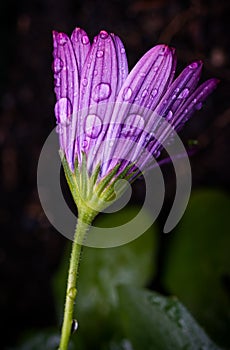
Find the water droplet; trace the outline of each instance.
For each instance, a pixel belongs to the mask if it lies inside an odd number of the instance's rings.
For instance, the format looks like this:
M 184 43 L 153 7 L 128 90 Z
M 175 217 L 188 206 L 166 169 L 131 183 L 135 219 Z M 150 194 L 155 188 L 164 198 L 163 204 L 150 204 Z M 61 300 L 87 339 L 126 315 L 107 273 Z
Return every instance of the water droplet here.
M 87 139 L 83 140 L 82 144 L 82 148 L 85 149 L 86 149 L 88 145 L 88 141 L 86 140 Z
M 88 82 L 88 79 L 86 78 L 85 77 L 82 81 L 82 85 L 85 86 L 87 86 Z
M 59 33 L 57 37 L 57 39 L 59 43 L 59 44 L 64 46 L 68 41 L 68 39 L 67 35 L 63 33 Z
M 104 53 L 104 51 L 100 50 L 98 50 L 96 54 L 97 57 L 99 58 L 103 57 Z
M 152 304 L 161 306 L 162 302 L 162 297 L 154 296 L 151 295 L 149 298 L 150 303 Z
M 158 70 L 159 66 L 158 64 L 156 67 L 155 65 L 152 69 L 154 73 L 155 72 Z
M 200 110 L 202 107 L 202 102 L 199 102 L 199 103 L 195 105 L 195 109 L 198 110 Z
M 146 89 L 144 89 L 141 96 L 143 98 L 147 96 L 148 94 L 148 90 Z
M 157 150 L 153 152 L 153 156 L 157 159 L 160 155 L 162 153 L 158 150 Z
M 132 89 L 130 87 L 126 87 L 123 92 L 123 100 L 127 101 L 128 100 L 131 98 L 132 94 Z
M 61 98 L 60 98 L 55 105 L 54 112 L 55 110 L 55 115 L 58 122 L 59 123 L 63 125 L 67 125 L 70 123 L 72 115 L 72 105 L 69 99 L 65 97 Z
M 95 77 L 96 76 L 98 75 L 98 71 L 96 70 L 95 69 L 93 73 Z
M 60 87 L 61 83 L 60 77 L 55 77 L 54 82 L 55 87 Z
M 125 53 L 125 49 L 122 47 L 120 50 L 120 51 L 123 55 Z
M 156 88 L 152 90 L 150 95 L 152 96 L 150 97 L 155 97 L 157 95 L 158 91 Z
M 77 289 L 74 287 L 73 287 L 69 289 L 67 293 L 68 297 L 71 299 L 75 300 L 77 293 Z
M 63 129 L 62 125 L 58 124 L 56 127 L 56 129 L 55 129 L 58 134 L 63 134 Z
M 190 89 L 186 88 L 182 90 L 178 97 L 178 99 L 181 99 L 186 98 L 189 94 L 189 90 Z
M 131 136 L 138 136 L 143 130 L 145 123 L 144 118 L 141 116 L 137 114 L 130 114 L 126 119 L 121 131 L 121 135 L 126 136 L 124 137 Z
M 103 100 L 108 99 L 111 94 L 111 88 L 110 84 L 106 83 L 101 83 L 97 85 L 96 85 L 93 91 L 93 93 L 92 97 L 95 102 L 98 102 Z
M 86 117 L 85 124 L 85 131 L 87 135 L 91 138 L 96 138 L 100 134 L 102 127 L 102 122 L 100 118 L 100 117 L 95 114 L 90 114 Z
M 54 59 L 53 65 L 53 69 L 54 73 L 59 73 L 62 69 L 64 64 L 62 60 L 61 59 L 57 57 L 57 58 Z
M 71 329 L 71 334 L 75 333 L 78 328 L 78 321 L 75 319 L 73 319 Z
M 189 67 L 189 68 L 194 69 L 198 68 L 198 63 L 196 62 L 194 62 L 190 64 Z
M 172 96 L 172 100 L 176 99 L 177 96 L 175 94 Z
M 102 30 L 100 33 L 100 38 L 102 39 L 106 39 L 108 37 L 108 33 L 106 31 Z
M 87 45 L 89 43 L 89 39 L 87 35 L 83 35 L 81 39 L 82 43 L 85 45 Z
M 170 110 L 169 109 L 167 116 L 166 115 L 166 120 L 171 120 L 173 117 L 173 112 Z
M 166 51 L 166 47 L 164 46 L 160 48 L 159 51 L 159 55 L 163 55 Z

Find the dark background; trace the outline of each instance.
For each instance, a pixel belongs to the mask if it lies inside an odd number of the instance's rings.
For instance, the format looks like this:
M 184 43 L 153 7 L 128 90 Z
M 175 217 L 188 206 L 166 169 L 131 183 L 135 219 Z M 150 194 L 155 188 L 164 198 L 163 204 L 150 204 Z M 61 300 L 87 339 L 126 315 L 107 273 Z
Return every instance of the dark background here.
M 24 330 L 57 325 L 50 283 L 52 275 L 56 269 L 61 258 L 66 240 L 52 228 L 45 216 L 39 202 L 36 185 L 36 170 L 39 154 L 46 138 L 55 125 L 53 110 L 55 101 L 51 68 L 52 60 L 52 29 L 70 34 L 76 25 L 84 28 L 92 39 L 101 28 L 119 35 L 125 44 L 130 69 L 143 54 L 156 43 L 163 42 L 176 47 L 178 59 L 178 71 L 194 59 L 202 59 L 204 63 L 202 80 L 215 76 L 221 80 L 217 90 L 208 100 L 204 109 L 198 112 L 185 128 L 181 135 L 185 143 L 190 139 L 198 139 L 199 143 L 196 154 L 191 158 L 193 177 L 193 188 L 209 186 L 228 191 L 230 170 L 228 166 L 229 146 L 230 95 L 229 84 L 230 76 L 229 49 L 230 45 L 229 24 L 230 11 L 228 1 L 222 0 L 199 1 L 141 0 L 103 1 L 46 0 L 26 1 L 5 1 L 0 4 L 1 51 L 0 60 L 0 172 L 1 179 L 0 214 L 1 239 L 0 254 L 0 315 L 1 345 L 15 345 L 17 340 Z M 165 210 L 173 197 L 174 181 L 170 180 L 172 171 L 166 167 L 164 171 L 168 189 Z M 155 289 L 162 290 L 159 280 L 160 268 L 157 277 L 151 284 Z M 159 263 L 164 257 L 164 242 L 162 242 L 162 250 L 159 256 Z M 137 190 L 136 201 L 140 200 L 141 194 Z

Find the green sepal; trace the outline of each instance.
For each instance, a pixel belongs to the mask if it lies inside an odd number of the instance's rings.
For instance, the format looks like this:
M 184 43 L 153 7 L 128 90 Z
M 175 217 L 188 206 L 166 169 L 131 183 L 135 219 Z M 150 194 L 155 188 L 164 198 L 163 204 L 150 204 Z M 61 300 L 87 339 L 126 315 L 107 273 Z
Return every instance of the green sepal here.
M 120 166 L 121 166 L 121 163 L 118 163 L 108 174 L 107 176 L 102 179 L 99 183 L 96 188 L 96 192 L 99 197 L 101 194 L 109 184 L 118 171 Z
M 80 182 L 81 196 L 85 199 L 87 199 L 89 190 L 89 185 L 88 187 L 89 181 L 89 177 L 87 169 L 87 158 L 85 153 L 83 151 L 82 153 L 82 163 L 80 167 Z
M 76 204 L 78 197 L 79 199 L 79 189 L 77 185 L 76 177 L 73 175 L 75 175 L 71 170 L 64 154 L 62 150 L 59 151 L 59 152 L 62 164 L 67 182 L 68 184 L 74 200 Z

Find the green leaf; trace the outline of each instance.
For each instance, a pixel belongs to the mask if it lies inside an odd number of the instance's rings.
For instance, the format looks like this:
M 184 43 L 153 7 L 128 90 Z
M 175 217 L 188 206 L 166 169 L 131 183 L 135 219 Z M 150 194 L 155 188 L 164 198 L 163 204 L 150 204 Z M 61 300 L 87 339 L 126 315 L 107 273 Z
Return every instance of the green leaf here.
M 60 338 L 60 334 L 55 333 L 50 331 L 46 331 L 44 332 L 31 335 L 25 339 L 19 347 L 15 348 L 7 349 L 10 350 L 57 350 L 57 349 L 59 345 Z M 75 348 L 72 342 L 70 342 L 69 346 L 69 350 L 74 350 Z
M 120 305 L 121 324 L 123 328 L 124 334 L 132 343 L 134 350 L 139 350 L 141 349 L 150 350 L 218 350 L 217 346 L 208 338 L 200 326 L 196 322 L 183 305 L 174 298 L 164 297 L 157 293 L 149 291 L 126 286 L 121 286 L 118 288 Z
M 78 291 L 76 305 L 76 318 L 79 324 L 79 328 L 76 333 L 76 341 L 84 339 L 84 343 L 88 344 L 95 343 L 100 343 L 101 339 L 110 337 L 116 327 L 117 320 L 115 315 L 117 300 L 116 286 L 121 283 L 125 283 L 137 286 L 145 286 L 154 276 L 156 268 L 155 260 L 156 256 L 157 238 L 154 226 L 140 237 L 131 243 L 115 248 L 99 249 L 84 247 L 81 260 L 78 282 Z M 124 222 L 126 222 L 137 214 L 140 209 L 136 207 L 128 207 L 116 213 L 101 215 L 96 222 L 98 226 L 103 227 L 116 226 Z M 60 270 L 55 277 L 54 288 L 57 299 L 58 310 L 63 309 L 65 288 L 67 272 L 67 264 L 69 259 L 66 256 Z M 146 212 L 146 220 L 149 218 Z
M 230 199 L 226 194 L 216 190 L 201 190 L 194 193 L 191 197 L 187 210 L 179 226 L 169 239 L 172 240 L 167 256 L 164 279 L 164 284 L 169 291 L 178 296 L 181 301 L 182 301 L 216 341 L 223 346 L 230 346 L 229 331 L 230 327 L 230 259 L 229 249 L 230 249 L 229 219 Z

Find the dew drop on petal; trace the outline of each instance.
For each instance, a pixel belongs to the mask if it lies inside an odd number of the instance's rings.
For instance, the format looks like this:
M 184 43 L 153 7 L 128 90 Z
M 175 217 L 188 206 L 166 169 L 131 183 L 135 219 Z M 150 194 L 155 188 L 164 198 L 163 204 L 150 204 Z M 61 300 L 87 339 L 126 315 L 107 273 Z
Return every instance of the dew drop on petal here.
M 197 104 L 196 103 L 195 108 L 196 110 L 200 110 L 202 107 L 202 102 L 201 102 Z
M 89 43 L 89 39 L 87 35 L 83 35 L 81 39 L 82 43 L 82 44 L 87 45 Z
M 157 89 L 154 89 L 152 90 L 150 95 L 152 96 L 150 97 L 155 97 L 157 95 L 158 91 Z
M 54 73 L 59 73 L 62 69 L 64 65 L 63 61 L 59 58 L 58 57 L 54 59 L 53 65 L 53 69 Z
M 120 51 L 123 55 L 125 53 L 125 49 L 122 47 L 120 50 Z
M 106 39 L 108 37 L 108 33 L 106 31 L 102 30 L 100 33 L 100 38 L 102 39 Z
M 85 124 L 85 131 L 88 137 L 89 136 L 90 138 L 94 138 L 98 137 L 102 129 L 102 122 L 100 118 L 100 117 L 95 114 L 90 114 L 86 117 Z
M 95 86 L 93 92 L 92 97 L 95 102 L 98 102 L 103 100 L 108 99 L 111 94 L 111 88 L 110 84 L 106 83 L 99 83 L 99 84 Z
M 143 98 L 147 96 L 148 94 L 148 90 L 146 89 L 144 89 L 141 96 Z
M 181 99 L 186 98 L 189 94 L 189 90 L 190 89 L 186 88 L 182 90 L 178 97 L 178 99 Z
M 97 57 L 99 58 L 103 57 L 104 53 L 104 51 L 100 50 L 98 50 L 96 54 Z
M 164 54 L 166 51 L 166 47 L 164 46 L 160 48 L 159 51 L 159 55 L 164 55 Z
M 145 123 L 144 118 L 141 116 L 137 114 L 130 114 L 126 119 L 121 132 L 121 135 L 126 136 L 138 136 L 143 130 Z
M 173 112 L 170 110 L 169 109 L 167 116 L 166 115 L 166 120 L 171 120 L 173 117 Z
M 189 67 L 189 68 L 194 69 L 198 68 L 198 63 L 196 62 L 194 62 L 190 64 Z
M 55 115 L 58 122 L 59 123 L 65 125 L 66 125 L 70 122 L 72 115 L 72 105 L 69 99 L 65 97 L 61 98 L 60 98 L 55 105 L 54 112 L 55 110 Z
M 57 125 L 55 129 L 58 134 L 63 134 L 63 129 L 62 125 Z
M 57 39 L 59 43 L 59 44 L 64 46 L 68 41 L 68 37 L 63 33 L 59 33 L 57 37 Z
M 85 77 L 82 81 L 82 85 L 85 86 L 87 86 L 88 82 L 88 79 L 86 78 Z
M 61 83 L 60 77 L 55 77 L 54 82 L 55 87 L 60 87 Z
M 88 141 L 86 140 L 87 139 L 83 140 L 82 144 L 82 148 L 85 149 L 86 149 L 88 145 Z
M 132 89 L 130 87 L 126 87 L 123 92 L 123 100 L 127 101 L 128 100 L 131 98 L 132 94 Z

